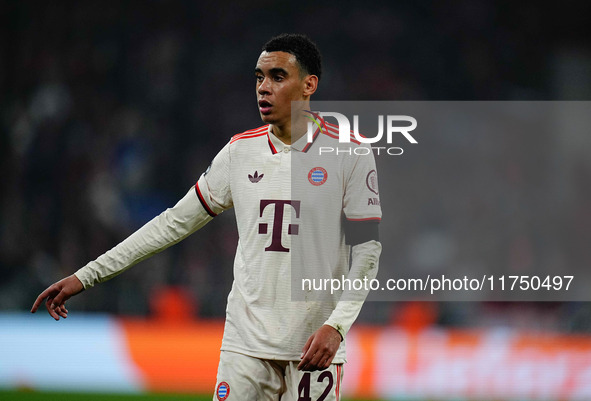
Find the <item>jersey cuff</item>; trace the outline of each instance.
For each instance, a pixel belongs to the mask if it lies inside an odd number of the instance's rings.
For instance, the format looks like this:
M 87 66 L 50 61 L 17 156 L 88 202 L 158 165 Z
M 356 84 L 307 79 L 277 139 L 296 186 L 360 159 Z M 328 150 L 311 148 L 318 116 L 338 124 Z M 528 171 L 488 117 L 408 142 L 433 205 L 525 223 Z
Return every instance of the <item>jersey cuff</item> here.
M 208 214 L 212 217 L 216 217 L 218 215 L 217 214 L 213 212 L 205 200 L 200 190 L 198 182 L 195 185 L 195 190 L 199 200 L 202 205 Z
M 333 328 L 338 331 L 341 337 L 341 342 L 344 341 L 345 335 L 345 331 L 343 327 L 339 324 L 327 321 L 327 322 L 324 323 L 324 325 L 327 325 Z
M 77 271 L 74 274 L 80 281 L 82 283 L 83 287 L 85 290 L 90 288 L 93 287 L 94 283 L 93 279 L 89 273 L 83 268 L 82 268 Z

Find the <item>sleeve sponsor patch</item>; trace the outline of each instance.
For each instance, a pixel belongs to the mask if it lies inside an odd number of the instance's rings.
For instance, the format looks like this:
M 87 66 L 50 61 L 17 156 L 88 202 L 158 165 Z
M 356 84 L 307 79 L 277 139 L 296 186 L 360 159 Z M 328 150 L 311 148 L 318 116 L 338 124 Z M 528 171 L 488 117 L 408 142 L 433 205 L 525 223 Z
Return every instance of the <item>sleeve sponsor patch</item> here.
M 366 182 L 368 189 L 372 192 L 377 195 L 379 194 L 378 189 L 377 173 L 376 170 L 371 170 L 368 174 L 366 178 Z

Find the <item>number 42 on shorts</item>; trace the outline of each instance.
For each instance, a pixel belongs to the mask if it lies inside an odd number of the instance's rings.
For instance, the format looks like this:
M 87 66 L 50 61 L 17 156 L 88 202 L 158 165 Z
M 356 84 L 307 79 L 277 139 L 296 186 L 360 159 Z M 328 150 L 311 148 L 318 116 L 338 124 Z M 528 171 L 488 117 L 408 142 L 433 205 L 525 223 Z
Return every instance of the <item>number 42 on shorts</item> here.
M 298 385 L 298 397 L 297 401 L 322 401 L 339 400 L 339 394 L 340 380 L 337 380 L 336 387 L 334 391 L 335 382 L 333 374 L 329 369 L 320 373 L 316 381 L 319 384 L 314 387 L 324 385 L 324 389 L 320 395 L 316 400 L 313 400 L 310 395 L 311 391 L 312 379 L 310 372 L 305 372 L 302 376 Z M 340 366 L 337 366 L 337 375 L 340 376 Z M 334 397 L 328 397 L 332 394 Z

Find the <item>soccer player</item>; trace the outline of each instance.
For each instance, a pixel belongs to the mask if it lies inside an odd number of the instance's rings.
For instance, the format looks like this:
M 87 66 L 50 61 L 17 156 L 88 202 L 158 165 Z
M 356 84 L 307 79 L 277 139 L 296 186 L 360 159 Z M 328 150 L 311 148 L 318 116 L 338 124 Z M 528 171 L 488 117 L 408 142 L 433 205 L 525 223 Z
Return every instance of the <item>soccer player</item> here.
M 214 400 L 338 400 L 345 359 L 345 336 L 359 312 L 367 294 L 367 290 L 355 291 L 349 288 L 321 300 L 314 296 L 300 300 L 292 300 L 293 277 L 302 275 L 298 268 L 311 267 L 322 276 L 353 279 L 375 278 L 381 249 L 377 227 L 381 214 L 377 192 L 377 179 L 373 154 L 353 153 L 329 159 L 316 156 L 320 146 L 339 146 L 335 127 L 316 117 L 320 127 L 309 143 L 306 135 L 309 119 L 305 116 L 321 76 L 321 57 L 316 45 L 304 35 L 284 34 L 273 38 L 265 44 L 255 67 L 256 91 L 259 113 L 265 125 L 233 136 L 192 188 L 175 206 L 163 212 L 118 245 L 74 273 L 49 287 L 39 295 L 32 308 L 34 313 L 44 300 L 49 314 L 56 320 L 67 317 L 66 300 L 85 289 L 109 279 L 142 260 L 185 238 L 225 210 L 234 206 L 239 236 L 234 266 L 234 281 L 229 295 Z M 301 105 L 293 114 L 291 104 Z M 364 146 L 352 141 L 348 146 Z

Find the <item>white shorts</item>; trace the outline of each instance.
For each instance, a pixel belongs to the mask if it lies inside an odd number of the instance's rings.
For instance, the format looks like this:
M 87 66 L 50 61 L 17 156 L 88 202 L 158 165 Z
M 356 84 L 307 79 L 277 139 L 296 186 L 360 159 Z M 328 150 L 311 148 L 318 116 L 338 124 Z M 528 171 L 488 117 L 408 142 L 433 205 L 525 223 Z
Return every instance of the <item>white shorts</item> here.
M 313 401 L 338 401 L 340 397 L 340 390 L 343 373 L 342 364 L 333 364 L 327 369 L 322 371 L 306 372 L 297 370 L 298 361 L 281 361 L 261 359 L 229 351 L 221 351 L 215 391 L 212 401 L 265 401 L 269 400 L 278 401 L 296 401 L 300 400 Z

